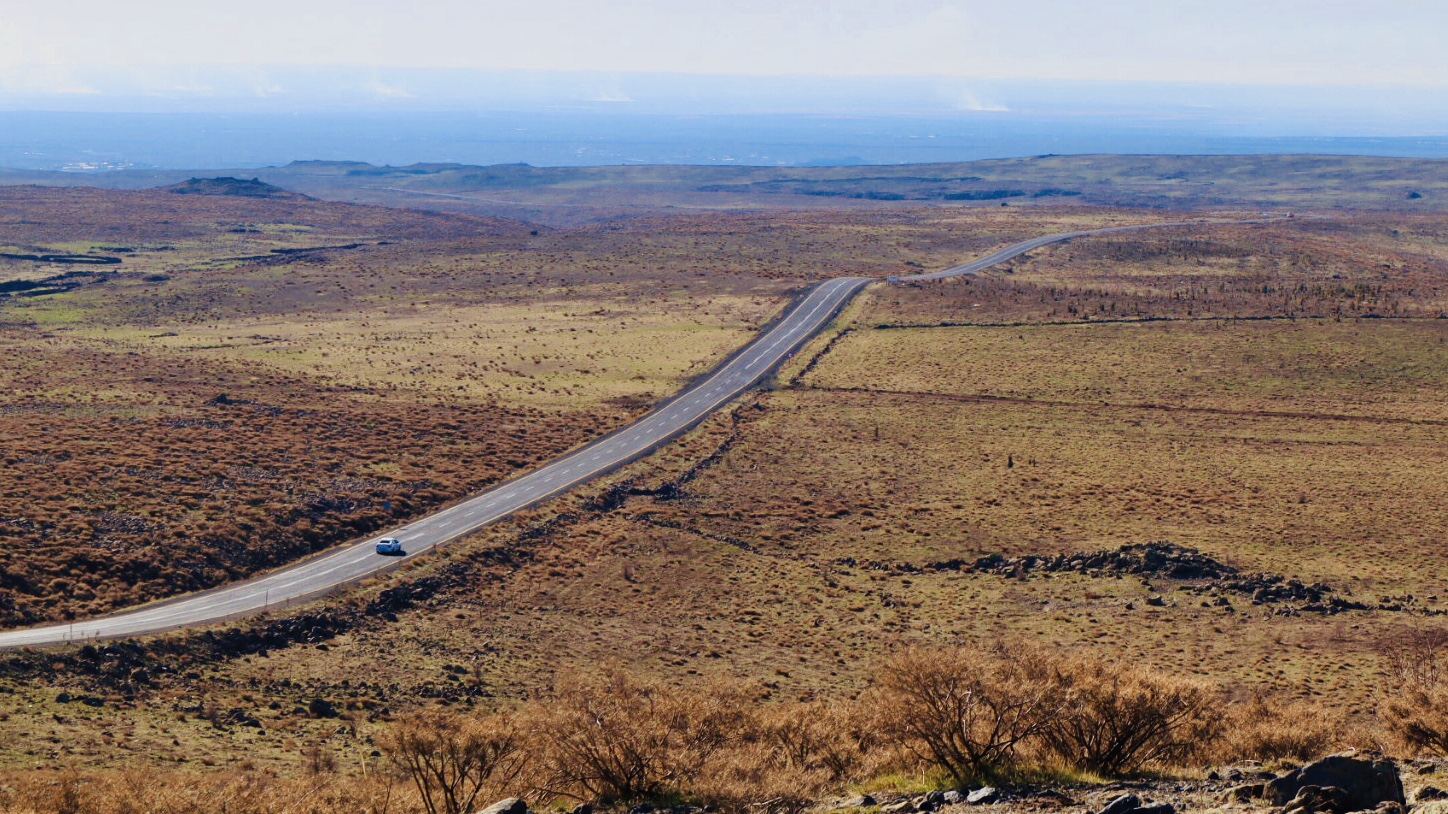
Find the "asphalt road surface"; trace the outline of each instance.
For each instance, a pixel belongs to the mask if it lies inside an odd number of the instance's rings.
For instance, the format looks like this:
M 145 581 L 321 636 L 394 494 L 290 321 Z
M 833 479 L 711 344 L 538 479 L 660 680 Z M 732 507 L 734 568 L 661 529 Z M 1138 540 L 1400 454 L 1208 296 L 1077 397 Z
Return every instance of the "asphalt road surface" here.
M 315 598 L 391 568 L 518 511 L 558 495 L 646 455 L 675 438 L 759 382 L 827 324 L 873 277 L 836 278 L 815 286 L 773 326 L 709 374 L 635 421 L 539 468 L 416 521 L 253 578 L 211 590 L 150 604 L 104 617 L 0 633 L 0 649 L 126 637 L 209 623 L 284 607 Z M 1175 223 L 1120 227 L 1043 236 L 1010 246 L 980 259 L 937 272 L 900 278 L 910 282 L 971 274 L 1044 245 L 1085 235 L 1190 224 Z M 400 537 L 405 547 L 401 557 L 375 554 L 375 542 L 382 537 Z

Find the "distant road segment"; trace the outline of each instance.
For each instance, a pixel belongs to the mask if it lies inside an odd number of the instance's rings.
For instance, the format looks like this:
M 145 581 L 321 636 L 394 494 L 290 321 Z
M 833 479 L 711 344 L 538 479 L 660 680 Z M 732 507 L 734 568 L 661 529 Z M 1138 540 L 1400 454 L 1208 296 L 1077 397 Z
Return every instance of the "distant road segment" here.
M 1046 235 L 1008 246 L 976 260 L 935 272 L 901 277 L 901 281 L 927 281 L 972 274 L 1043 246 L 1079 237 L 1158 228 L 1186 226 L 1263 223 L 1283 219 L 1278 217 L 1264 217 L 1259 219 L 1224 221 L 1188 221 L 1164 223 L 1129 225 Z
M 675 438 L 762 380 L 799 347 L 826 327 L 833 317 L 873 278 L 851 277 L 831 279 L 812 288 L 774 325 L 710 373 L 632 423 L 532 471 L 416 521 L 245 581 L 97 618 L 0 633 L 0 649 L 133 636 L 210 623 L 282 607 L 315 598 L 423 555 L 427 551 L 569 490 L 646 455 Z M 1047 244 L 1082 236 L 1150 228 L 1218 223 L 1253 223 L 1262 221 L 1198 221 L 1121 227 L 1047 235 L 1012 245 L 979 259 L 936 272 L 900 278 L 905 281 L 924 281 L 971 274 Z M 378 556 L 375 543 L 383 537 L 399 537 L 406 546 L 402 556 Z

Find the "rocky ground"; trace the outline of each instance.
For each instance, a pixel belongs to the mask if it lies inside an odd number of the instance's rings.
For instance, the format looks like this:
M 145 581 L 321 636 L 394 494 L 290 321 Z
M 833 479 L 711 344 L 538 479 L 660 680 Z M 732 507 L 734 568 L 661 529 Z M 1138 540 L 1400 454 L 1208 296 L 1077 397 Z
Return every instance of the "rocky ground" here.
M 1430 760 L 1397 762 L 1372 752 L 1343 752 L 1300 766 L 1281 765 L 1276 773 L 1253 761 L 1209 770 L 1201 779 L 1143 779 L 1091 785 L 1035 785 L 988 787 L 911 796 L 888 794 L 862 795 L 823 806 L 831 810 L 877 806 L 881 814 L 907 814 L 975 808 L 992 814 L 1009 812 L 1063 811 L 1096 814 L 1173 814 L 1177 812 L 1223 810 L 1266 810 L 1281 814 L 1345 814 L 1362 811 L 1378 811 L 1386 813 L 1441 814 L 1448 811 L 1448 793 L 1433 782 L 1444 765 Z
M 1200 779 L 1139 779 L 1087 785 L 1005 785 L 914 794 L 875 792 L 819 802 L 814 811 L 868 814 L 965 814 L 968 810 L 988 814 L 1014 814 L 1018 812 L 1084 812 L 1088 814 L 1173 814 L 1200 811 L 1268 811 L 1277 814 L 1346 814 L 1370 811 L 1393 814 L 1448 814 L 1448 792 L 1433 783 L 1445 764 L 1433 760 L 1395 761 L 1377 753 L 1348 751 L 1299 766 L 1281 765 L 1276 773 L 1253 761 L 1211 769 Z M 639 804 L 623 810 L 630 814 L 702 814 L 710 810 L 683 805 L 668 807 Z M 510 797 L 481 810 L 476 814 L 529 814 L 527 805 Z M 594 814 L 594 805 L 580 804 L 571 814 Z M 1448 786 L 1448 776 L 1438 782 Z

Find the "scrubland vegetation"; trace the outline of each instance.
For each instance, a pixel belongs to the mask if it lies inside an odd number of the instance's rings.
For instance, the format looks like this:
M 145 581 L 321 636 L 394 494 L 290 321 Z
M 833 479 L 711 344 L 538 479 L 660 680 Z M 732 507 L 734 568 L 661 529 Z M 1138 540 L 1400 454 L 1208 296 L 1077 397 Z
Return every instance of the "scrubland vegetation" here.
M 236 812 L 398 811 L 461 814 L 503 797 L 520 796 L 539 809 L 575 804 L 712 806 L 725 811 L 803 811 L 854 789 L 882 796 L 937 786 L 968 788 L 991 784 L 1016 789 L 1018 803 L 1039 808 L 1029 790 L 1046 782 L 1080 796 L 1104 779 L 1172 774 L 1200 778 L 1208 767 L 1237 764 L 1289 765 L 1337 747 L 1378 747 L 1442 757 L 1444 708 L 1443 641 L 1418 637 L 1396 652 L 1395 668 L 1380 695 L 1385 724 L 1377 730 L 1351 726 L 1304 704 L 1267 697 L 1233 698 L 1217 684 L 1182 679 L 1084 654 L 1058 655 L 1019 642 L 991 648 L 907 648 L 870 666 L 873 681 L 834 701 L 769 701 L 758 682 L 711 682 L 686 688 L 609 668 L 571 676 L 539 697 L 491 714 L 421 709 L 366 728 L 366 742 L 378 746 L 351 767 L 317 746 L 307 748 L 303 773 L 286 777 L 250 766 L 214 773 L 125 769 L 86 773 L 11 773 L 0 795 L 7 811 L 136 812 L 210 812 L 221 798 Z M 1205 801 L 1221 788 L 1199 778 L 1190 792 Z M 1074 803 L 1056 791 L 1055 806 Z M 350 714 L 341 729 L 360 728 Z
M 1027 808 L 1087 807 L 1104 781 L 1184 785 L 1194 807 L 1221 804 L 1208 769 L 1255 759 L 1272 768 L 1350 746 L 1436 760 L 1447 750 L 1442 539 L 1448 520 L 1448 236 L 1436 215 L 1383 213 L 1122 234 L 1047 247 L 974 279 L 873 287 L 767 387 L 650 458 L 338 598 L 209 631 L 82 649 L 0 657 L 0 807 L 42 811 L 200 811 L 224 796 L 236 811 L 463 811 L 518 793 L 536 807 L 647 802 L 782 812 L 850 794 L 898 795 L 957 785 L 1002 784 Z M 126 245 L 99 224 L 146 206 L 180 207 L 109 276 L 58 294 L 0 299 L 0 425 L 7 434 L 0 515 L 8 621 L 66 617 L 235 578 L 447 501 L 626 420 L 737 345 L 806 282 L 835 274 L 903 274 L 942 267 L 1035 233 L 1183 216 L 1078 206 L 867 208 L 635 218 L 553 229 L 415 215 L 294 200 L 275 219 L 245 203 L 137 192 L 121 207 L 102 193 L 2 193 L 37 196 L 32 224 L 0 221 L 0 244 L 35 255 Z M 6 279 L 34 276 L 36 261 L 0 260 Z M 360 247 L 275 255 L 272 248 Z
M 347 206 L 303 199 L 5 187 L 0 198 L 17 206 L 0 220 L 0 241 L 28 257 L 120 257 L 116 272 L 73 279 L 66 290 L 19 289 L 0 300 L 0 424 L 11 439 L 0 484 L 8 506 L 1 514 L 0 622 L 13 624 L 72 618 L 214 585 L 272 567 L 463 496 L 621 424 L 744 342 L 806 280 L 827 274 L 867 272 L 879 263 L 938 263 L 1043 229 L 1122 221 L 1125 216 L 1091 210 L 1044 215 L 1031 226 L 995 214 L 935 213 L 923 220 L 888 215 L 901 234 L 876 234 L 865 216 L 804 215 L 777 223 L 754 216 L 637 221 L 554 232 L 507 221 Z M 65 264 L 0 259 L 0 280 L 64 274 Z

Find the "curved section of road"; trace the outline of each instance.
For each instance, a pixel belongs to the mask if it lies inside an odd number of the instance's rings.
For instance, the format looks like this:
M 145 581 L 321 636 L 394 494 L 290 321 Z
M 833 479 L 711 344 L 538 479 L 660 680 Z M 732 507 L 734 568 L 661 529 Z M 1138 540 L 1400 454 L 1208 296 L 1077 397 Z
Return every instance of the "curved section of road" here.
M 157 632 L 247 615 L 314 598 L 417 557 L 442 544 L 564 492 L 645 455 L 673 439 L 758 382 L 799 347 L 825 327 L 846 303 L 873 278 L 836 278 L 815 286 L 776 324 L 712 372 L 638 420 L 522 476 L 503 483 L 462 502 L 392 530 L 257 577 L 212 590 L 90 620 L 11 631 L 0 634 L 0 648 L 116 638 Z M 396 537 L 404 541 L 405 555 L 398 557 L 379 556 L 374 547 L 380 537 Z
M 1244 224 L 1263 223 L 1284 218 L 1272 217 L 1248 220 L 1208 220 L 1129 225 L 1046 235 L 1008 246 L 982 258 L 936 272 L 902 277 L 901 281 L 927 281 L 972 274 L 1040 247 L 1074 238 L 1148 229 L 1185 226 Z
M 826 325 L 872 278 L 852 277 L 831 279 L 812 288 L 777 323 L 707 375 L 638 420 L 526 474 L 408 524 L 248 580 L 98 618 L 0 633 L 0 649 L 136 636 L 241 617 L 315 598 L 389 569 L 516 512 L 553 497 L 644 456 L 680 435 L 756 384 Z M 1013 245 L 974 261 L 937 272 L 900 278 L 909 282 L 971 274 L 1047 244 L 1082 236 L 1147 228 L 1220 223 L 1253 223 L 1262 221 L 1198 221 L 1121 227 L 1047 235 Z M 388 557 L 375 554 L 375 543 L 382 537 L 399 537 L 405 544 L 404 556 Z

